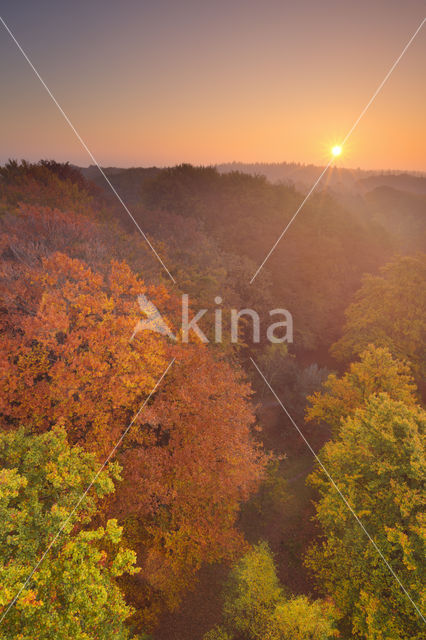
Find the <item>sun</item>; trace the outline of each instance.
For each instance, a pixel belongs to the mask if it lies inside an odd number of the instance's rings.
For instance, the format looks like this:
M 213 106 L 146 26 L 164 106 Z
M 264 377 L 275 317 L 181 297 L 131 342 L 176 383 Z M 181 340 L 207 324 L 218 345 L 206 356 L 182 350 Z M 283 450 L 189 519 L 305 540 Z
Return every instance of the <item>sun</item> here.
M 336 145 L 332 148 L 331 152 L 332 151 L 333 156 L 337 157 L 337 156 L 341 155 L 342 151 L 342 147 L 340 145 Z

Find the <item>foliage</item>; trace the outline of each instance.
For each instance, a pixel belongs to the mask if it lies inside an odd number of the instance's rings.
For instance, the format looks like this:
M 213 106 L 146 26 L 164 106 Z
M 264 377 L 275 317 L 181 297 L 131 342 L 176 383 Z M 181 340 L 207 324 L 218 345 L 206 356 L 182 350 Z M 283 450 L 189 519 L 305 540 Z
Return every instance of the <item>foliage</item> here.
M 32 569 L 42 557 L 49 544 L 53 545 L 31 580 L 22 590 L 2 622 L 1 638 L 15 640 L 47 640 L 53 638 L 82 640 L 115 638 L 123 640 L 130 637 L 124 623 L 131 613 L 114 579 L 125 573 L 135 573 L 135 554 L 121 545 L 122 529 L 115 520 L 109 520 L 103 528 L 87 529 L 88 524 L 98 511 L 98 499 L 114 491 L 113 480 L 119 479 L 119 466 L 112 462 L 107 470 L 97 475 L 92 488 L 81 503 L 71 519 L 67 519 L 83 492 L 95 476 L 98 465 L 93 455 L 84 452 L 78 447 L 69 448 L 63 428 L 56 427 L 44 435 L 30 436 L 22 429 L 12 433 L 0 435 L 0 572 L 2 588 L 0 592 L 0 607 L 3 612 L 24 584 Z M 55 536 L 64 523 L 60 536 Z
M 136 299 L 138 295 L 146 290 L 143 282 L 134 275 L 126 264 L 113 262 L 106 277 L 94 272 L 82 262 L 57 253 L 43 260 L 43 269 L 32 272 L 33 286 L 39 290 L 38 303 L 34 314 L 17 315 L 14 330 L 6 332 L 0 350 L 2 398 L 0 412 L 4 427 L 22 423 L 31 423 L 33 430 L 44 431 L 60 420 L 64 420 L 71 442 L 84 442 L 87 447 L 104 455 L 109 452 L 122 430 L 139 408 L 143 398 L 149 393 L 166 366 L 164 348 L 157 335 L 150 332 L 142 332 L 134 342 L 130 342 L 130 336 L 140 317 Z M 164 297 L 164 291 L 156 290 L 159 298 Z
M 250 389 L 241 378 L 241 374 L 219 357 L 214 358 L 206 347 L 199 345 L 188 345 L 173 350 L 176 360 L 152 402 L 145 410 L 140 431 L 144 438 L 144 446 L 134 447 L 125 453 L 123 491 L 118 494 L 117 514 L 121 517 L 134 513 L 138 523 L 134 538 L 138 541 L 144 577 L 147 581 L 148 601 L 160 597 L 171 609 L 176 607 L 184 591 L 193 584 L 196 572 L 204 562 L 210 563 L 234 558 L 245 549 L 244 538 L 236 527 L 240 506 L 259 486 L 268 459 L 253 439 L 251 433 L 254 417 L 249 401 Z M 138 583 L 137 593 L 132 591 L 141 608 L 147 595 Z
M 245 635 L 251 638 L 260 640 L 264 638 L 269 625 L 270 619 L 283 596 L 283 591 L 276 574 L 274 563 L 269 549 L 265 543 L 261 544 L 245 555 L 235 566 L 231 572 L 225 591 L 224 602 L 224 617 L 231 629 L 241 635 Z
M 200 324 L 211 342 L 215 342 L 214 327 L 214 311 L 217 307 L 215 297 L 220 297 L 222 301 L 219 305 L 222 309 L 224 326 L 229 323 L 231 308 L 240 309 L 249 307 L 258 310 L 262 320 L 265 316 L 269 323 L 266 311 L 271 308 L 270 295 L 270 282 L 266 272 L 259 275 L 258 287 L 250 286 L 250 279 L 256 267 L 255 262 L 246 256 L 224 250 L 217 239 L 205 229 L 203 222 L 198 219 L 167 211 L 151 211 L 139 206 L 135 208 L 135 214 L 144 230 L 153 238 L 155 246 L 160 246 L 168 266 L 175 278 L 181 291 L 188 294 L 191 302 L 196 303 L 197 307 L 208 309 Z M 229 324 L 223 335 L 221 350 L 230 338 Z M 242 342 L 245 334 L 243 330 L 241 340 Z M 241 325 L 245 324 L 242 318 Z
M 349 369 L 340 379 L 334 374 L 329 375 L 323 386 L 323 390 L 315 393 L 308 398 L 309 405 L 306 414 L 306 420 L 330 426 L 334 435 L 338 435 L 342 420 L 353 414 L 356 409 L 363 407 L 371 395 L 386 391 L 390 398 L 401 401 L 408 405 L 416 403 L 416 386 L 410 374 L 410 369 L 408 365 L 394 358 L 387 348 L 369 345 L 367 349 L 361 353 L 359 362 L 351 363 Z
M 56 526 L 92 473 L 96 460 L 103 460 L 142 404 L 173 356 L 175 363 L 125 437 L 118 455 L 124 479 L 112 494 L 117 467 L 99 477 L 72 526 L 67 528 L 14 608 L 27 625 L 19 635 L 16 616 L 6 638 L 126 638 L 123 622 L 132 613 L 132 627 L 150 630 L 163 607 L 176 608 L 185 592 L 194 586 L 202 563 L 235 562 L 226 590 L 223 623 L 208 633 L 209 640 L 329 639 L 335 636 L 334 609 L 328 602 L 288 596 L 280 585 L 269 549 L 263 544 L 249 551 L 241 531 L 241 504 L 255 494 L 247 513 L 262 515 L 262 526 L 289 518 L 289 502 L 281 464 L 270 462 L 258 442 L 292 446 L 284 436 L 282 422 L 262 432 L 256 425 L 250 389 L 235 359 L 245 360 L 245 349 L 193 344 L 178 346 L 148 330 L 130 337 L 140 317 L 136 296 L 143 292 L 156 304 L 176 334 L 177 297 L 161 285 L 161 268 L 122 210 L 72 166 L 51 161 L 11 163 L 0 169 L 0 332 L 1 442 L 10 444 L 3 462 L 3 601 L 4 607 L 51 539 Z M 296 222 L 251 286 L 250 278 L 304 197 L 293 188 L 236 172 L 221 176 L 213 167 L 182 167 L 114 172 L 118 190 L 190 299 L 209 311 L 201 323 L 211 338 L 213 309 L 220 305 L 227 319 L 230 307 L 257 309 L 263 322 L 271 308 L 285 306 L 294 315 L 296 344 L 288 350 L 279 344 L 267 349 L 260 365 L 298 424 L 302 421 L 306 396 L 311 394 L 308 419 L 330 425 L 339 439 L 325 449 L 339 481 L 409 589 L 414 594 L 418 588 L 421 527 L 419 505 L 420 454 L 415 390 L 406 361 L 420 374 L 422 362 L 424 256 L 394 259 L 378 276 L 368 276 L 348 312 L 345 333 L 332 352 L 342 360 L 361 355 L 342 377 L 331 375 L 319 393 L 328 369 L 302 363 L 323 360 L 325 351 L 340 333 L 344 310 L 365 271 L 374 271 L 393 251 L 388 235 L 363 212 L 346 210 L 326 191 L 316 195 L 305 205 L 303 226 Z M 310 564 L 341 611 L 344 636 L 385 640 L 419 638 L 417 622 L 377 557 L 334 500 L 317 471 L 313 482 L 320 494 L 318 513 L 326 541 L 310 553 Z M 302 500 L 284 546 L 297 557 L 306 537 L 310 495 Z M 122 549 L 116 519 L 125 525 L 123 535 L 137 551 L 141 572 L 133 576 L 133 554 Z M 137 611 L 128 609 L 115 582 L 115 577 Z M 313 428 L 309 438 L 315 448 L 325 435 Z M 66 428 L 70 448 L 57 424 Z M 99 529 L 87 528 L 94 516 Z M 18 428 L 27 424 L 25 437 Z
M 335 637 L 335 632 L 332 607 L 328 603 L 317 601 L 312 603 L 304 596 L 292 598 L 287 597 L 278 580 L 273 559 L 268 547 L 265 543 L 260 543 L 245 555 L 232 569 L 224 592 L 223 625 L 212 630 L 204 636 L 204 640 L 230 640 L 234 639 L 255 640 L 328 640 Z
M 394 356 L 411 362 L 420 378 L 426 373 L 425 328 L 426 291 L 424 284 L 426 277 L 426 254 L 420 254 L 396 258 L 382 268 L 379 276 L 366 275 L 361 288 L 357 293 L 354 301 L 346 311 L 346 324 L 341 338 L 332 348 L 333 355 L 341 360 L 348 360 L 361 352 L 371 343 L 388 348 Z
M 244 287 L 242 291 L 249 302 L 254 290 L 264 290 L 268 286 L 268 296 L 272 301 L 272 307 L 285 307 L 293 313 L 297 346 L 312 349 L 332 342 L 338 337 L 344 310 L 359 285 L 362 272 L 375 270 L 390 255 L 391 247 L 387 234 L 368 217 L 362 217 L 345 209 L 330 194 L 322 193 L 314 196 L 305 205 L 303 213 L 303 225 L 296 223 L 284 243 L 280 243 L 256 279 L 256 287 Z M 268 183 L 263 176 L 251 176 L 236 172 L 221 174 L 212 167 L 194 167 L 190 165 L 180 165 L 163 171 L 141 185 L 141 200 L 144 205 L 137 214 L 142 226 L 157 218 L 160 209 L 188 220 L 196 220 L 222 253 L 248 259 L 252 263 L 250 279 L 302 201 L 304 196 L 288 185 Z M 204 263 L 203 251 L 198 252 L 193 248 L 191 253 L 195 266 Z
M 66 253 L 70 257 L 89 260 L 94 264 L 106 260 L 108 256 L 102 245 L 102 239 L 101 227 L 95 220 L 91 220 L 81 214 L 73 213 L 36 205 L 21 204 L 16 209 L 5 214 L 0 221 L 2 258 L 2 263 L 14 261 L 21 266 L 28 267 L 34 267 L 40 264 L 43 259 L 56 252 Z
M 323 463 L 398 577 L 420 609 L 424 607 L 426 596 L 424 588 L 424 554 L 425 528 L 422 506 L 424 502 L 423 483 L 425 471 L 424 434 L 426 413 L 419 407 L 408 406 L 384 393 L 371 396 L 365 406 L 342 421 L 339 440 L 327 442 L 320 455 Z M 417 612 L 361 528 L 321 469 L 317 469 L 311 477 L 311 483 L 320 491 L 316 514 L 325 534 L 324 542 L 313 547 L 306 561 L 316 574 L 322 589 L 332 597 L 342 614 L 342 630 L 353 638 L 397 640 L 420 640 L 423 636 L 423 624 Z
M 99 210 L 102 203 L 99 189 L 84 179 L 80 172 L 72 167 L 68 163 L 62 164 L 51 161 L 41 161 L 35 165 L 22 160 L 20 164 L 12 160 L 0 169 L 0 199 L 9 206 L 16 207 L 19 203 L 23 203 L 59 209 L 63 211 L 71 211 L 75 213 L 96 216 L 95 210 Z
M 318 600 L 310 602 L 308 598 L 304 596 L 294 597 L 278 605 L 271 621 L 269 635 L 270 640 L 328 640 L 339 635 L 336 630 L 334 621 L 335 613 L 333 606 L 329 602 Z
M 203 563 L 233 557 L 244 548 L 244 539 L 235 527 L 240 503 L 257 489 L 267 460 L 250 433 L 255 420 L 249 401 L 251 392 L 240 372 L 198 343 L 174 347 L 156 333 L 143 331 L 130 338 L 140 316 L 136 295 L 145 292 L 160 309 L 168 308 L 170 298 L 164 287 L 147 287 L 125 264 L 113 261 L 105 275 L 94 271 L 83 262 L 57 252 L 43 259 L 41 268 L 30 270 L 27 279 L 32 279 L 33 301 L 26 313 L 8 314 L 0 353 L 2 397 L 0 411 L 3 429 L 15 428 L 21 423 L 30 423 L 34 432 L 45 432 L 60 420 L 65 424 L 70 441 L 95 452 L 100 460 L 105 459 L 152 389 L 173 356 L 177 359 L 158 392 L 126 435 L 119 454 L 125 470 L 123 482 L 109 508 L 129 525 L 142 559 L 144 586 L 138 576 L 138 594 L 129 582 L 129 588 L 144 615 L 160 602 L 174 608 Z
M 232 640 L 232 636 L 227 633 L 222 627 L 218 626 L 216 626 L 208 632 L 203 636 L 203 640 Z

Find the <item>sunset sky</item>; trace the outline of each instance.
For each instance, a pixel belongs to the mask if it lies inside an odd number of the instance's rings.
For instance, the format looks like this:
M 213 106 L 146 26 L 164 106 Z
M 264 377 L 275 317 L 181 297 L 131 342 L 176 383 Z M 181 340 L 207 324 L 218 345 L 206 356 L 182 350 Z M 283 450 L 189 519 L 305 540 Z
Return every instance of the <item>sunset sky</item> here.
M 248 0 L 146 0 L 100 1 L 100 0 L 0 2 L 0 13 L 101 165 L 130 166 L 168 165 L 184 162 L 207 164 L 231 161 L 292 161 L 321 164 L 328 162 L 331 147 L 343 138 L 425 15 L 424 2 L 418 0 L 320 1 Z M 351 137 L 339 161 L 342 166 L 381 169 L 426 170 L 425 76 L 426 24 Z M 1 83 L 0 160 L 54 158 L 87 166 L 91 161 L 2 25 L 0 24 L 0 79 Z

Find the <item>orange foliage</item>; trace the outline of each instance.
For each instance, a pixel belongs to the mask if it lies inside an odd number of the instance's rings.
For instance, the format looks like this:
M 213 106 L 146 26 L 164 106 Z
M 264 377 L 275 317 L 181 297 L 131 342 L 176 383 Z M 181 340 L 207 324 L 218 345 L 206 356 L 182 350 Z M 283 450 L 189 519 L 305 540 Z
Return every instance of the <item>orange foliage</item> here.
M 137 295 L 146 291 L 145 284 L 133 274 L 125 263 L 112 262 L 110 270 L 105 277 L 95 272 L 81 261 L 57 253 L 44 259 L 42 269 L 31 272 L 32 283 L 39 292 L 38 306 L 33 314 L 15 316 L 16 323 L 13 331 L 6 331 L 0 350 L 0 386 L 1 390 L 0 413 L 4 425 L 32 425 L 33 429 L 44 431 L 57 422 L 65 423 L 71 443 L 81 441 L 89 448 L 101 454 L 107 453 L 166 367 L 165 349 L 157 334 L 145 331 L 135 343 L 129 341 L 133 328 L 141 315 L 136 302 Z M 160 299 L 166 295 L 164 289 L 157 288 L 155 293 Z
M 0 203 L 7 207 L 14 207 L 21 203 L 44 206 L 96 217 L 96 211 L 101 204 L 100 191 L 95 186 L 84 179 L 78 171 L 69 165 L 46 161 L 34 164 L 23 161 L 19 164 L 15 161 L 9 161 L 4 167 L 0 167 Z
M 133 546 L 137 548 L 142 572 L 128 588 L 145 621 L 159 603 L 175 606 L 203 563 L 233 558 L 244 549 L 244 540 L 235 527 L 240 505 L 258 487 L 267 459 L 250 434 L 255 418 L 249 400 L 250 388 L 242 379 L 241 372 L 202 344 L 177 345 L 150 331 L 141 331 L 130 341 L 133 330 L 141 316 L 137 295 L 144 292 L 162 312 L 175 309 L 176 301 L 163 286 L 146 287 L 124 262 L 112 261 L 105 273 L 96 272 L 84 262 L 57 252 L 42 259 L 41 267 L 24 270 L 23 288 L 32 298 L 27 310 L 7 314 L 0 351 L 0 418 L 3 428 L 11 429 L 22 425 L 34 431 L 45 431 L 60 422 L 65 425 L 70 443 L 79 443 L 104 459 L 139 409 L 172 358 L 176 359 L 168 374 L 125 438 L 118 453 L 124 480 L 107 509 L 124 521 Z
M 145 434 L 144 446 L 128 450 L 124 457 L 124 486 L 118 490 L 115 508 L 122 517 L 132 511 L 140 516 L 144 512 L 143 523 L 139 520 L 134 535 L 139 541 L 139 551 L 144 557 L 142 573 L 151 589 L 160 593 L 170 607 L 175 606 L 182 592 L 192 583 L 196 571 L 203 562 L 214 562 L 224 558 L 231 559 L 245 548 L 243 538 L 235 527 L 240 505 L 258 487 L 267 459 L 250 435 L 255 418 L 249 401 L 250 387 L 240 379 L 240 375 L 221 358 L 215 359 L 204 345 L 186 345 L 172 348 L 176 361 L 161 386 L 152 404 L 143 414 L 141 432 Z

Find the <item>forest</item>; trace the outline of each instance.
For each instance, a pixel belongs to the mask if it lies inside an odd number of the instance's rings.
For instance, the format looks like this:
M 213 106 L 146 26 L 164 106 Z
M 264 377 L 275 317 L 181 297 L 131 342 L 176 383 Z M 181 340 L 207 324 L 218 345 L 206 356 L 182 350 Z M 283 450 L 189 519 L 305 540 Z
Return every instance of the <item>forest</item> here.
M 254 280 L 254 274 L 303 199 L 303 184 L 269 180 L 260 173 L 185 164 L 163 169 L 106 169 L 105 174 L 133 215 L 132 221 L 99 171 L 44 159 L 36 163 L 11 160 L 0 168 L 0 638 L 6 640 L 326 640 L 424 640 L 425 580 L 425 319 L 426 304 L 425 177 L 368 175 L 348 190 L 326 187 L 316 190 Z M 270 344 L 264 331 L 271 309 L 288 309 L 293 320 L 293 340 Z M 188 296 L 191 313 L 207 309 L 199 325 L 210 339 L 207 344 L 192 332 L 188 341 L 180 341 L 182 296 Z M 237 341 L 228 338 L 231 309 L 255 309 L 263 326 L 259 341 L 253 341 L 251 322 L 241 319 Z M 142 295 L 154 305 L 176 339 L 155 330 L 134 330 L 145 317 L 137 299 Z M 219 306 L 223 325 L 223 340 L 213 339 Z

